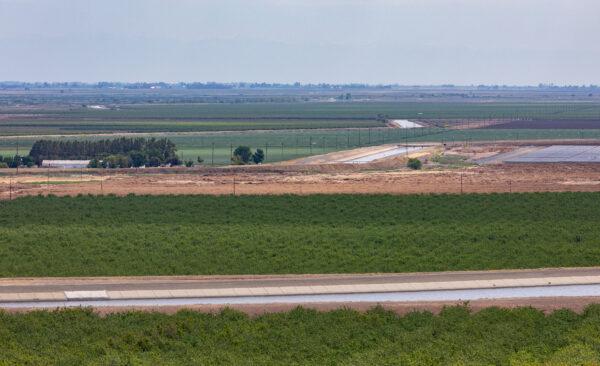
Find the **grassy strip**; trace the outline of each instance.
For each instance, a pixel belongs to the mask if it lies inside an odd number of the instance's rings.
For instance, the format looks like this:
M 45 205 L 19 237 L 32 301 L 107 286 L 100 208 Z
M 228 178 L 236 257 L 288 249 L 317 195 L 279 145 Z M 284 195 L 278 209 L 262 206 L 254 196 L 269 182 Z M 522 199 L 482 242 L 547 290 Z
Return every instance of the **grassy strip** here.
M 600 265 L 600 214 L 600 193 L 536 193 L 530 194 L 376 196 L 356 195 L 268 196 L 219 197 L 191 196 L 65 197 L 29 197 L 0 203 L 0 276 L 52 276 L 312 273 L 397 272 L 581 266 Z
M 530 308 L 507 309 L 491 308 L 472 314 L 466 307 L 448 307 L 437 317 L 427 312 L 416 312 L 401 316 L 376 308 L 366 313 L 343 310 L 321 313 L 299 308 L 288 313 L 266 315 L 254 318 L 229 310 L 213 315 L 182 311 L 174 315 L 132 312 L 101 317 L 84 309 L 14 314 L 0 313 L 0 364 L 89 365 L 300 365 L 573 365 L 596 365 L 600 355 L 600 306 L 589 306 L 581 316 L 565 309 L 547 315 Z

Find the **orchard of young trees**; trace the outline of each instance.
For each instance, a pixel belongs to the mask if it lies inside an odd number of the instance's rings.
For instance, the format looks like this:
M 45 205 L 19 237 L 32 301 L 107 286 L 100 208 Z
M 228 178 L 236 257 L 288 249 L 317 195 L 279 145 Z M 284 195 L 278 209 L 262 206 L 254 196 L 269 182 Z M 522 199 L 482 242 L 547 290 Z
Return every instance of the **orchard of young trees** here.
M 71 141 L 37 140 L 32 147 L 29 156 L 35 164 L 40 165 L 45 160 L 67 159 L 72 160 L 90 160 L 90 167 L 110 167 L 108 168 L 172 165 L 180 165 L 181 161 L 176 154 L 176 145 L 168 139 L 144 138 L 119 138 L 114 140 L 84 141 L 70 140 Z

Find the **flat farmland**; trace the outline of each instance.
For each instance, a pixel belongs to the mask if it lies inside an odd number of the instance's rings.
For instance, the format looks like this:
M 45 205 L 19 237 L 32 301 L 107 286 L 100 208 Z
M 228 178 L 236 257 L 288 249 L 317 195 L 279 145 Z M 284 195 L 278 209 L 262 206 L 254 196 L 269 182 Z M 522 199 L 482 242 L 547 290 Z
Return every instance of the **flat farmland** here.
M 12 197 L 33 196 L 51 194 L 61 196 L 112 194 L 123 196 L 130 194 L 149 195 L 229 195 L 233 193 L 233 180 L 237 195 L 330 194 L 410 194 L 471 193 L 546 192 L 600 192 L 600 164 L 493 164 L 478 166 L 454 166 L 436 167 L 426 166 L 421 172 L 398 167 L 406 165 L 399 159 L 374 165 L 352 164 L 314 165 L 306 166 L 289 164 L 226 168 L 217 167 L 171 168 L 147 169 L 66 171 L 39 169 L 22 169 L 17 176 L 15 170 L 0 169 L 0 200 L 10 199 L 12 185 Z
M 380 118 L 429 120 L 494 119 L 600 119 L 600 104 L 588 102 L 520 103 L 493 102 L 489 103 L 475 102 L 370 102 L 354 101 L 350 102 L 245 103 L 165 104 L 107 105 L 105 109 L 76 106 L 69 107 L 5 108 L 0 109 L 0 134 L 11 135 L 67 134 L 125 132 L 185 132 L 278 129 L 339 128 L 378 127 L 384 126 Z
M 490 141 L 557 140 L 600 139 L 600 129 L 461 129 L 457 130 L 430 127 L 409 129 L 379 128 L 322 129 L 217 132 L 211 133 L 163 133 L 155 134 L 147 133 L 135 134 L 140 137 L 161 136 L 167 137 L 175 143 L 181 158 L 194 160 L 199 156 L 204 159 L 204 164 L 214 163 L 218 165 L 229 164 L 232 149 L 243 144 L 254 149 L 261 148 L 267 152 L 266 162 L 275 162 L 365 146 L 371 146 L 392 143 L 408 143 L 431 142 L 458 143 L 481 141 Z M 18 146 L 21 154 L 26 154 L 34 142 L 40 138 L 70 140 L 97 140 L 120 136 L 125 134 L 105 135 L 90 134 L 73 136 L 42 136 L 20 137 L 0 136 L 0 155 L 6 156 L 15 154 Z
M 417 142 L 424 141 L 452 143 L 461 143 L 473 141 L 488 141 L 492 142 L 499 141 L 513 141 L 515 142 L 527 140 L 566 140 L 589 139 L 600 139 L 600 128 L 596 129 L 542 129 L 532 128 L 524 129 L 500 128 L 500 124 L 497 128 L 493 128 L 459 129 L 455 130 L 451 129 L 432 129 L 431 133 L 421 136 L 408 137 L 407 141 Z
M 533 102 L 515 103 L 498 102 L 492 103 L 470 102 L 368 102 L 355 101 L 351 102 L 246 103 L 186 104 L 138 105 L 123 106 L 116 110 L 80 108 L 63 111 L 49 111 L 50 115 L 75 118 L 122 119 L 183 118 L 214 118 L 225 119 L 234 117 L 251 119 L 270 118 L 294 118 L 317 119 L 321 118 L 344 119 L 374 119 L 379 114 L 395 118 L 429 119 L 434 118 L 448 119 L 453 118 L 552 118 L 600 118 L 600 104 L 583 102 L 565 103 L 560 102 L 546 103 Z
M 600 129 L 600 119 L 563 119 L 545 120 L 524 120 L 512 121 L 505 123 L 496 124 L 484 127 L 490 129 L 581 129 Z
M 600 193 L 538 193 L 533 194 L 407 195 L 213 196 L 128 196 L 30 197 L 0 202 L 0 276 L 76 276 L 226 274 L 342 273 L 397 272 L 589 266 L 600 265 L 600 249 L 597 244 L 600 239 Z
M 118 133 L 190 132 L 209 131 L 233 131 L 258 130 L 314 129 L 383 127 L 385 123 L 372 119 L 314 119 L 292 118 L 288 119 L 276 118 L 271 119 L 263 118 L 252 119 L 252 118 L 232 120 L 225 119 L 221 120 L 186 120 L 164 119 L 129 120 L 85 119 L 61 119 L 52 120 L 46 119 L 29 119 L 0 121 L 0 133 L 4 135 L 28 135 L 61 134 Z
M 141 137 L 156 136 L 167 137 L 176 144 L 179 155 L 185 159 L 190 159 L 194 160 L 199 156 L 204 159 L 204 164 L 229 164 L 232 150 L 241 145 L 249 146 L 253 149 L 262 148 L 266 154 L 266 162 L 274 162 L 358 147 L 408 141 L 422 135 L 440 133 L 443 129 L 425 129 L 421 128 L 411 129 L 379 128 L 354 128 L 350 129 L 342 129 L 247 131 L 208 133 L 176 133 L 154 134 L 135 134 Z M 54 136 L 0 137 L 0 154 L 9 155 L 15 154 L 18 146 L 21 154 L 26 154 L 37 139 L 44 138 L 58 140 L 99 140 L 119 136 L 115 135 L 108 136 L 91 134 L 92 135 L 64 136 L 58 137 Z

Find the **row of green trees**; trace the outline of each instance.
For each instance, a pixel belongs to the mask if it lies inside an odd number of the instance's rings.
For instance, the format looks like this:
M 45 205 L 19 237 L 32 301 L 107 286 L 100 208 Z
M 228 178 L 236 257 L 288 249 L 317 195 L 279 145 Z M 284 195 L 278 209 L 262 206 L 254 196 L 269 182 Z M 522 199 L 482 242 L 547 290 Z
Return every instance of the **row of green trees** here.
M 39 140 L 34 143 L 28 156 L 0 157 L 0 168 L 14 168 L 22 166 L 30 167 L 34 165 L 41 166 L 44 160 L 90 160 L 89 168 L 121 168 L 146 166 L 153 167 L 167 165 L 180 165 L 184 163 L 189 167 L 194 165 L 193 161 L 182 162 L 176 154 L 176 147 L 174 143 L 166 138 L 158 139 L 152 138 L 148 139 L 142 138 L 120 138 L 115 140 L 83 141 L 71 140 L 67 141 Z M 265 160 L 265 152 L 261 149 L 252 150 L 247 146 L 238 146 L 233 152 L 231 159 L 233 164 L 242 165 L 253 163 L 260 164 Z M 198 157 L 196 162 L 203 163 L 203 159 Z
M 91 160 L 90 167 L 108 167 L 112 168 L 171 165 L 180 165 L 181 161 L 176 154 L 176 145 L 167 138 L 158 139 L 154 138 L 118 138 L 118 139 L 94 141 L 84 140 L 80 141 L 74 140 L 67 141 L 45 140 L 38 140 L 32 146 L 29 156 L 37 165 L 41 165 L 43 160 L 71 159 L 80 160 Z

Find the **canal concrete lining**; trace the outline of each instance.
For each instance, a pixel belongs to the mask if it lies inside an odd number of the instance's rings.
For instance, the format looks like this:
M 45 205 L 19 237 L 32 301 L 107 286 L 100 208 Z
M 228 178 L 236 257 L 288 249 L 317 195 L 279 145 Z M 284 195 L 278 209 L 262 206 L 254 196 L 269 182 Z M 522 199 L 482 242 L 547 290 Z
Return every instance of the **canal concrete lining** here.
M 69 301 L 63 300 L 10 301 L 1 303 L 0 307 L 10 309 L 52 308 L 73 307 L 144 307 L 210 305 L 291 304 L 338 303 L 380 303 L 391 302 L 396 303 L 450 301 L 461 301 L 503 299 L 519 299 L 577 297 L 600 297 L 600 284 L 591 284 L 587 285 L 563 285 L 528 287 L 510 287 L 475 289 L 436 290 L 397 292 L 340 293 L 322 294 L 291 295 L 247 296 L 189 297 L 151 298 L 145 297 L 141 298 L 78 300 Z
M 188 299 L 194 303 L 215 303 L 213 299 L 230 302 L 249 301 L 253 304 L 257 301 L 270 302 L 281 297 L 290 301 L 319 301 L 354 298 L 358 301 L 383 301 L 388 298 L 421 298 L 427 294 L 439 294 L 466 291 L 464 296 L 474 296 L 473 293 L 507 297 L 516 296 L 525 290 L 529 297 L 543 287 L 548 295 L 566 291 L 572 296 L 577 296 L 577 291 L 582 291 L 581 296 L 600 295 L 600 278 L 600 268 L 581 268 L 577 269 L 556 269 L 509 271 L 491 271 L 409 274 L 349 275 L 273 276 L 252 276 L 227 279 L 223 278 L 179 279 L 170 277 L 163 280 L 159 277 L 146 281 L 133 278 L 105 279 L 49 280 L 30 279 L 0 280 L 0 307 L 14 307 L 16 303 L 91 304 L 107 302 L 116 306 L 137 300 L 151 304 L 161 303 L 173 304 L 173 299 L 178 299 L 179 303 L 186 304 Z

